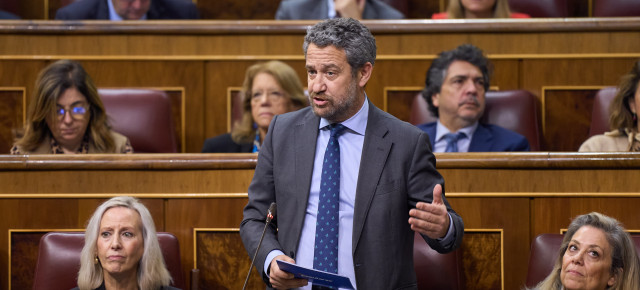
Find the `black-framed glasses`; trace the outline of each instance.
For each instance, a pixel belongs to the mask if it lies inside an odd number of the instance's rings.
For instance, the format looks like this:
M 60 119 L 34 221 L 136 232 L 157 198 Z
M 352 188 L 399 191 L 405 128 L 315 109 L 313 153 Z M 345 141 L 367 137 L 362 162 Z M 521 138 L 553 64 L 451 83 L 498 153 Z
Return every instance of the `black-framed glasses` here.
M 84 119 L 88 111 L 89 106 L 85 104 L 78 104 L 80 105 L 75 105 L 68 109 L 66 109 L 62 107 L 58 107 L 56 110 L 56 115 L 59 120 L 62 120 L 66 114 L 68 112 L 72 118 L 77 120 Z

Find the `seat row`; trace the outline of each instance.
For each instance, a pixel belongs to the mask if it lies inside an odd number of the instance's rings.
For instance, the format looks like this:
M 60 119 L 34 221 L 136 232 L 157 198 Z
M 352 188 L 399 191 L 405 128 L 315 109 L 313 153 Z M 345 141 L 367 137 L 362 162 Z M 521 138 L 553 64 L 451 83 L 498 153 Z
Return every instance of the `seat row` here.
M 73 289 L 77 284 L 77 274 L 80 268 L 80 262 L 81 252 L 84 245 L 85 237 L 85 232 L 49 232 L 42 237 L 40 243 L 37 263 L 34 276 L 33 287 L 34 290 L 47 289 L 53 290 L 58 289 Z M 165 262 L 173 280 L 173 285 L 178 288 L 185 289 L 185 280 L 183 276 L 180 255 L 178 239 L 173 234 L 165 232 L 158 232 L 157 235 Z M 198 290 L 198 271 L 192 271 L 192 276 L 190 280 L 192 290 Z
M 72 289 L 76 284 L 76 278 L 80 263 L 80 253 L 84 244 L 84 232 L 51 232 L 46 234 L 41 238 L 36 269 L 34 277 L 33 290 L 46 289 L 52 290 L 59 289 Z M 459 250 L 445 254 L 438 253 L 429 247 L 421 236 L 416 233 L 414 240 L 414 268 L 417 276 L 419 289 L 448 289 L 453 290 L 464 289 L 464 276 L 462 264 L 462 255 Z M 532 287 L 545 278 L 552 270 L 563 239 L 563 234 L 541 234 L 532 242 L 526 282 L 527 287 Z M 179 288 L 184 288 L 185 282 L 182 272 L 178 239 L 170 233 L 159 232 L 158 237 L 165 261 L 174 281 L 173 285 Z M 193 269 L 189 281 L 191 289 L 198 289 L 198 269 Z M 636 248 L 640 250 L 640 237 L 632 236 Z M 432 277 L 439 277 L 442 279 L 432 279 Z
M 505 90 L 503 91 L 488 91 L 485 96 L 486 100 L 486 106 L 484 114 L 479 122 L 497 125 L 516 132 L 526 137 L 529 142 L 532 152 L 541 150 L 542 136 L 537 98 L 531 93 L 525 90 Z M 616 92 L 616 87 L 607 87 L 598 91 L 595 97 L 589 133 L 589 137 L 609 131 L 609 105 L 615 96 Z M 415 125 L 436 121 L 437 118 L 430 113 L 427 107 L 427 103 L 419 92 L 414 98 L 412 103 L 409 122 Z
M 575 0 L 509 0 L 509 5 L 512 10 L 516 12 L 525 13 L 532 17 L 549 18 L 582 17 L 586 16 L 597 17 L 640 16 L 640 6 L 633 1 L 623 0 L 596 0 L 590 1 L 591 5 L 587 15 L 581 15 L 580 9 L 581 1 Z M 410 11 L 415 5 L 412 0 L 382 0 L 405 14 L 410 16 Z
M 136 153 L 177 153 L 176 137 L 171 109 L 171 100 L 164 91 L 145 89 L 99 89 L 99 93 L 103 101 L 114 130 L 128 137 Z M 527 138 L 533 151 L 541 150 L 541 130 L 538 101 L 533 94 L 525 90 L 504 90 L 502 91 L 489 91 L 486 95 L 486 108 L 481 122 L 500 126 L 519 133 Z M 589 136 L 601 134 L 609 130 L 609 106 L 616 92 L 616 87 L 606 87 L 597 92 L 594 102 Z M 409 122 L 415 125 L 436 121 L 436 117 L 428 111 L 426 102 L 421 94 L 417 94 L 412 102 Z M 232 122 L 241 117 L 239 113 L 232 113 Z M 241 103 L 231 104 L 231 108 L 241 108 Z M 232 102 L 241 102 L 241 98 L 232 98 Z
M 528 14 L 533 17 L 602 17 L 625 16 L 640 16 L 640 8 L 634 1 L 624 0 L 592 0 L 588 6 L 587 1 L 571 0 L 508 0 L 512 10 Z M 281 0 L 263 0 L 258 4 L 242 5 L 233 0 L 219 1 L 195 1 L 202 19 L 242 19 L 246 20 L 259 19 L 274 19 L 276 10 Z M 71 3 L 76 0 L 6 0 L 0 2 L 0 10 L 5 10 L 14 13 L 24 19 L 53 19 L 57 9 Z M 442 6 L 445 1 L 426 3 L 421 0 L 383 0 L 411 19 L 430 18 L 432 14 L 444 9 Z
M 76 279 L 80 266 L 80 256 L 84 243 L 84 232 L 49 232 L 42 237 L 40 241 L 39 250 L 33 285 L 33 290 L 65 290 L 73 288 L 77 284 Z M 459 251 L 446 254 L 440 254 L 430 248 L 419 234 L 416 233 L 414 250 L 415 270 L 417 272 L 418 280 L 421 289 L 463 289 L 461 265 L 462 259 Z M 184 290 L 185 282 L 182 271 L 178 239 L 173 234 L 165 232 L 158 232 L 158 238 L 165 261 L 173 279 L 173 286 Z M 199 289 L 198 280 L 198 270 L 194 269 L 191 273 L 190 282 L 190 289 L 195 290 Z M 438 277 L 451 277 L 455 275 L 454 279 L 426 279 L 433 276 Z

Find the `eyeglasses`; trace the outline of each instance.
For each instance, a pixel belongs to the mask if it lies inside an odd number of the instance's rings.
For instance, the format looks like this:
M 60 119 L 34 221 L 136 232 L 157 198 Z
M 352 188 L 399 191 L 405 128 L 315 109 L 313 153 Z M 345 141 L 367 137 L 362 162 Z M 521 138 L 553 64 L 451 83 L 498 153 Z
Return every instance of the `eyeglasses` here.
M 77 120 L 84 119 L 86 114 L 87 114 L 89 105 L 84 104 L 80 104 L 82 105 L 77 105 L 70 107 L 72 108 L 67 109 L 60 107 L 57 108 L 55 113 L 58 119 L 62 120 L 66 114 L 68 112 L 72 118 Z
M 252 103 L 257 104 L 261 102 L 263 96 L 266 96 L 269 101 L 271 102 L 275 102 L 280 101 L 285 99 L 285 95 L 283 92 L 279 91 L 254 91 L 253 93 L 252 91 L 251 101 Z

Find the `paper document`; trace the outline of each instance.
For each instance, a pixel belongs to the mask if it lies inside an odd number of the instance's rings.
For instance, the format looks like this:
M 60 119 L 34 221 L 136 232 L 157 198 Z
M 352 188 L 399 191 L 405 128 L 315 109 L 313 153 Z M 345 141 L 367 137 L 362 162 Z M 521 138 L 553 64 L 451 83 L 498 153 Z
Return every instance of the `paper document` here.
M 342 276 L 336 274 L 303 267 L 281 260 L 277 260 L 278 265 L 281 270 L 291 273 L 297 278 L 307 279 L 311 283 L 315 285 L 325 286 L 329 287 L 349 289 L 354 289 L 348 277 Z

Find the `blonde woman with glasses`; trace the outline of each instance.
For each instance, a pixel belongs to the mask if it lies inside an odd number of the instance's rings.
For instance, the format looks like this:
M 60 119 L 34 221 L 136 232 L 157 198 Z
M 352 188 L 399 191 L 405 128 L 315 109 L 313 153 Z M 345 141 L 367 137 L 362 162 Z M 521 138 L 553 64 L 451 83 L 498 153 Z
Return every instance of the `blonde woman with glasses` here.
M 52 154 L 105 153 L 132 153 L 133 151 L 128 138 L 111 130 L 107 120 L 107 115 L 94 83 L 79 63 L 69 60 L 59 60 L 45 68 L 40 74 L 36 82 L 35 96 L 30 105 L 28 117 L 23 136 L 18 139 L 11 150 L 11 154 Z

